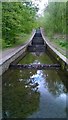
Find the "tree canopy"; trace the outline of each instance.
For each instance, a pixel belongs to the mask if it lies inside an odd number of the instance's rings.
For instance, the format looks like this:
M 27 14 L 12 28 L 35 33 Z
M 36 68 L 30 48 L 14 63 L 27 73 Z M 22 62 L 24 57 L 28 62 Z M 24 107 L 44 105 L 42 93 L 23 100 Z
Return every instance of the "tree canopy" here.
M 30 3 L 26 2 L 27 3 L 23 2 L 3 2 L 2 5 L 2 38 L 4 39 L 6 44 L 11 44 L 9 43 L 14 44 L 16 42 L 17 38 L 17 37 L 21 32 L 22 34 L 25 33 L 27 34 L 31 32 L 35 25 L 35 22 L 36 10 L 34 6 L 31 6 L 33 5 L 29 2 Z
M 44 15 L 44 27 L 47 33 L 49 32 L 52 33 L 58 33 L 65 34 L 66 32 L 66 3 L 64 2 L 50 2 L 45 10 Z

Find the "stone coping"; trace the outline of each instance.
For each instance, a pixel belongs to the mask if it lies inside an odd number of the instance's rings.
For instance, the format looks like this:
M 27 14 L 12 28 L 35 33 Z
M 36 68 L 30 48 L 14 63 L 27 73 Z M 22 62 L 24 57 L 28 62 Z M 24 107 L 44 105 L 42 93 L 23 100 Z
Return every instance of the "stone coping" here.
M 56 53 L 59 57 L 59 58 L 63 60 L 61 61 L 64 61 L 68 66 L 68 59 L 57 50 L 51 45 L 49 43 L 46 39 L 44 35 L 43 36 L 43 31 L 41 29 L 41 33 L 43 38 L 46 43 L 51 49 L 52 51 L 53 49 L 54 53 Z

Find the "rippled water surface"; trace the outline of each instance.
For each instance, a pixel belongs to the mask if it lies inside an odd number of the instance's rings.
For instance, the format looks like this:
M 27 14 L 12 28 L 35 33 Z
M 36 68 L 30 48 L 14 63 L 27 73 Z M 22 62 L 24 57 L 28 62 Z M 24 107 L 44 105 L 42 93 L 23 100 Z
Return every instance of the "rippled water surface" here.
M 3 107 L 2 105 L 3 111 L 3 117 L 6 118 L 66 118 L 67 116 L 67 105 L 66 103 L 68 91 L 66 86 L 67 76 L 63 74 L 64 73 L 57 69 L 43 70 L 28 69 L 18 70 L 14 69 L 10 69 L 4 74 L 3 75 L 3 83 L 2 81 L 3 87 L 3 97 L 2 102 L 3 100 Z M 53 62 L 48 55 L 44 54 L 39 55 L 41 56 L 36 56 L 35 54 L 31 54 L 31 53 L 27 55 L 18 63 L 25 64 L 29 64 L 29 63 L 33 64 L 38 63 L 38 64 L 43 63 L 49 64 L 51 63 L 52 65 Z

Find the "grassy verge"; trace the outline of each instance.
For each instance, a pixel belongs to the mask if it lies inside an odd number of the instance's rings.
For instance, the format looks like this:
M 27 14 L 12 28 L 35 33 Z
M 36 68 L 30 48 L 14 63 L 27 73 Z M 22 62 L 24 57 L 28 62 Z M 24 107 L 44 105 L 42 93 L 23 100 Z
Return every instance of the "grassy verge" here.
M 58 34 L 53 34 L 51 35 L 47 35 L 48 40 L 52 43 L 53 46 L 62 54 L 68 58 L 67 52 L 68 50 L 68 41 L 66 39 L 66 35 Z
M 4 49 L 16 47 L 20 45 L 22 45 L 30 38 L 31 34 L 21 34 L 16 38 L 16 42 L 13 44 L 7 44 L 6 45 L 5 40 L 2 39 L 2 43 L 1 41 L 0 46 L 4 51 Z
M 54 39 L 52 40 L 53 44 L 55 44 L 57 46 L 57 50 L 61 53 L 68 58 L 68 53 L 67 55 L 68 47 L 68 41 L 67 41 L 63 39 L 56 39 L 58 40 Z
M 51 41 L 55 43 L 57 45 L 59 45 L 57 46 L 65 50 L 68 49 L 68 42 L 65 40 L 61 38 L 62 39 L 52 39 Z
M 2 50 L 2 39 L 0 39 L 0 50 Z

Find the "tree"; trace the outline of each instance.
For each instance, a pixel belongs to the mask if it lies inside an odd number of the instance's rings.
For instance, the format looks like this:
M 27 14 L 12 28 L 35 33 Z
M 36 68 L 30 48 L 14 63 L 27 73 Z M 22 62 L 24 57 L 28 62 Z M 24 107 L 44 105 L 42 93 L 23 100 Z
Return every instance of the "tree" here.
M 12 44 L 16 43 L 17 39 L 17 36 L 21 33 L 30 33 L 35 25 L 35 20 L 36 10 L 32 5 L 31 3 L 25 5 L 24 2 L 3 2 L 2 5 L 2 33 L 3 39 L 4 39 L 6 44 Z
M 64 2 L 50 2 L 47 8 L 44 13 L 44 25 L 47 33 L 49 33 L 50 31 L 51 34 L 56 33 L 60 33 L 65 34 L 66 32 L 66 3 Z

